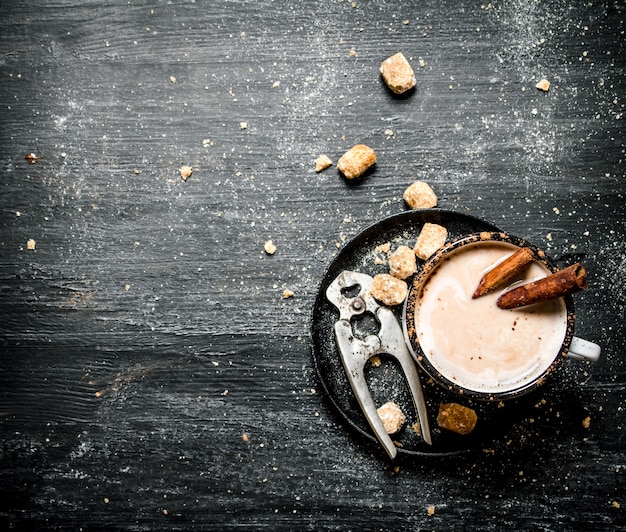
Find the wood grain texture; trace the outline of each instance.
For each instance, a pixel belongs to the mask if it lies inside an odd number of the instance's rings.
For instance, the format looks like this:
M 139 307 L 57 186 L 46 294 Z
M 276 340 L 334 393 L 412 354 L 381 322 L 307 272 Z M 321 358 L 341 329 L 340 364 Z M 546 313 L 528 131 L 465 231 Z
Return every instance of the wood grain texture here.
M 575 3 L 559 0 L 377 2 L 263 0 L 238 2 L 6 1 L 0 12 L 0 520 L 7 529 L 233 530 L 243 528 L 280 530 L 471 529 L 614 530 L 625 526 L 624 434 L 626 265 L 626 177 L 624 172 L 625 6 L 619 1 Z M 335 411 L 319 385 L 311 357 L 311 309 L 321 277 L 344 242 L 383 217 L 404 210 L 402 191 L 418 178 L 432 184 L 442 207 L 482 217 L 546 250 L 564 264 L 583 260 L 589 276 L 590 289 L 576 296 L 578 335 L 602 344 L 603 358 L 594 365 L 567 364 L 562 403 L 539 406 L 522 425 L 489 448 L 461 458 L 386 460 L 381 450 L 359 438 Z M 348 185 L 333 167 L 316 175 L 313 161 L 323 152 L 334 160 L 357 142 L 374 147 L 379 163 L 364 179 Z M 382 60 L 401 49 L 416 70 L 417 87 L 408 97 L 396 98 L 382 84 L 377 68 Z M 534 86 L 544 76 L 553 84 L 546 94 Z M 262 251 L 269 238 L 278 246 L 272 257 Z M 31 151 L 44 157 L 32 166 L 23 158 Z M 183 182 L 180 166 L 192 165 L 193 175 Z

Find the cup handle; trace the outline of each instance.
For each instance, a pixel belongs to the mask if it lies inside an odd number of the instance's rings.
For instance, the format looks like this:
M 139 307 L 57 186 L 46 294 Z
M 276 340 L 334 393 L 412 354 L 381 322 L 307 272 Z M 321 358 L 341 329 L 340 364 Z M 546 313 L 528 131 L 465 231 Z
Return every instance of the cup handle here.
M 574 336 L 570 344 L 567 356 L 579 360 L 585 360 L 591 362 L 595 362 L 599 359 L 601 350 L 600 346 L 589 341 Z

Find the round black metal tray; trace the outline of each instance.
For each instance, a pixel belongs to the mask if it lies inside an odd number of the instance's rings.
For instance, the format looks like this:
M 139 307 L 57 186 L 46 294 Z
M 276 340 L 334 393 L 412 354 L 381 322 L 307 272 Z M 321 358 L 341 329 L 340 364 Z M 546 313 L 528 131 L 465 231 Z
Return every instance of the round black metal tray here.
M 392 251 L 400 245 L 412 247 L 423 225 L 428 222 L 445 226 L 448 231 L 448 242 L 471 233 L 499 230 L 496 226 L 473 216 L 440 209 L 425 209 L 404 212 L 386 218 L 366 228 L 344 246 L 329 266 L 322 280 L 313 306 L 311 330 L 314 363 L 323 388 L 338 412 L 360 436 L 373 442 L 377 441 L 362 413 L 345 375 L 336 345 L 333 327 L 338 318 L 338 311 L 326 298 L 326 289 L 342 270 L 351 270 L 372 275 L 388 272 L 388 264 L 376 262 L 377 247 L 389 243 Z M 402 431 L 392 437 L 398 446 L 398 453 L 418 455 L 452 455 L 482 447 L 502 436 L 521 416 L 525 415 L 537 398 L 532 394 L 504 403 L 474 401 L 454 394 L 435 383 L 418 367 L 427 404 L 433 445 L 427 445 L 412 427 L 417 420 L 409 390 L 399 366 L 394 359 L 382 356 L 380 366 L 369 365 L 366 370 L 366 378 L 375 403 L 379 406 L 388 401 L 392 401 L 399 405 L 407 417 L 407 423 Z M 474 409 L 478 415 L 478 422 L 473 432 L 464 436 L 439 428 L 436 421 L 439 405 L 448 402 L 456 402 Z M 400 304 L 396 311 L 398 320 L 402 320 L 402 309 Z M 418 272 L 423 262 L 418 259 Z M 542 393 L 549 393 L 544 385 Z

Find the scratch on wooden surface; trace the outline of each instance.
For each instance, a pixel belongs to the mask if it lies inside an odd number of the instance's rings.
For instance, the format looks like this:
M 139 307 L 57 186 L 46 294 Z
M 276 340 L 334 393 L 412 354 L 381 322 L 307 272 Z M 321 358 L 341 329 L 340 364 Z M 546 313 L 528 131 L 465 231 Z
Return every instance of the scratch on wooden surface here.
M 97 397 L 102 397 L 106 395 L 122 393 L 133 385 L 140 383 L 146 379 L 158 369 L 163 369 L 163 364 L 147 366 L 139 365 L 119 370 L 113 377 L 108 379 L 105 383 L 100 384 L 96 381 L 89 380 L 89 383 L 101 387 L 93 394 Z

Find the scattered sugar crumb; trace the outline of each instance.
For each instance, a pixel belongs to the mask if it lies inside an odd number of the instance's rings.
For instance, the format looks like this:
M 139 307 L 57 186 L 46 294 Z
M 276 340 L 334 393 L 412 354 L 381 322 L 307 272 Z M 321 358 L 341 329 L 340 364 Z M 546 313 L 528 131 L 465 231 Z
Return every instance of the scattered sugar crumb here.
M 182 165 L 179 170 L 181 178 L 185 181 L 192 175 L 193 171 L 192 167 L 187 165 Z
M 247 443 L 248 441 L 249 443 L 249 438 L 248 434 L 244 432 L 242 435 L 242 440 Z
M 131 286 L 130 284 L 126 284 L 125 287 L 125 291 L 128 291 L 126 292 L 130 291 Z
M 248 128 L 248 123 L 246 122 L 240 122 L 239 126 L 241 130 L 244 130 Z
M 429 507 L 428 505 L 427 512 L 429 516 L 430 516 L 434 515 L 435 511 L 435 507 L 434 505 L 430 505 Z
M 275 245 L 272 240 L 269 240 L 265 242 L 264 247 L 264 251 L 269 255 L 273 255 L 275 254 L 277 249 Z
M 315 169 L 317 173 L 319 173 L 333 165 L 332 164 L 332 161 L 327 155 L 323 154 L 316 159 L 315 164 Z
M 282 298 L 285 299 L 287 299 L 292 297 L 295 295 L 293 291 L 289 289 L 285 289 L 282 294 Z
M 536 88 L 542 91 L 547 92 L 549 91 L 550 87 L 550 82 L 546 79 L 542 79 L 536 84 Z
M 587 416 L 582 422 L 582 426 L 586 429 L 588 429 L 590 426 L 591 420 L 590 416 Z
M 389 253 L 391 248 L 391 243 L 387 242 L 376 247 L 374 251 L 374 263 L 377 265 L 382 265 L 387 264 L 388 260 Z
M 357 55 L 357 54 L 356 50 L 352 49 L 349 51 L 349 55 L 352 57 L 356 57 Z
M 172 84 L 176 84 L 177 80 L 176 81 L 176 77 L 172 76 L 171 75 L 169 79 Z
M 621 508 L 621 506 L 619 502 L 617 501 L 612 501 L 611 505 L 612 505 L 614 509 L 615 508 L 617 509 Z
M 36 246 L 36 243 L 34 239 L 29 239 L 27 242 L 27 249 L 30 250 L 35 250 Z
M 379 367 L 381 364 L 381 360 L 379 356 L 377 355 L 370 357 L 369 361 L 372 367 Z

